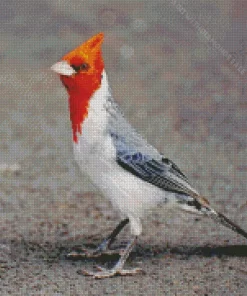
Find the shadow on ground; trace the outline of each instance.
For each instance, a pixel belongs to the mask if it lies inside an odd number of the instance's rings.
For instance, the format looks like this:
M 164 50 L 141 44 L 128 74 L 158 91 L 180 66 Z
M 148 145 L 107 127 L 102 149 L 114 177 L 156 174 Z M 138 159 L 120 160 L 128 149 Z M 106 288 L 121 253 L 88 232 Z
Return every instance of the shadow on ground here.
M 180 245 L 172 247 L 168 247 L 159 245 L 147 245 L 144 247 L 141 245 L 137 245 L 135 249 L 130 256 L 130 260 L 133 261 L 137 259 L 143 261 L 148 260 L 151 258 L 162 258 L 166 257 L 182 259 L 183 260 L 190 259 L 191 256 L 212 257 L 216 257 L 220 258 L 225 257 L 247 257 L 247 245 L 233 245 L 225 246 L 217 245 L 197 246 L 195 247 Z M 41 244 L 36 242 L 24 241 L 17 241 L 19 242 L 12 241 L 11 248 L 11 258 L 16 261 L 21 261 L 23 260 L 28 261 L 34 259 L 40 259 L 50 263 L 56 261 L 65 260 L 76 261 L 80 260 L 85 261 L 90 261 L 111 262 L 117 260 L 119 254 L 106 255 L 102 255 L 96 258 L 85 258 L 82 253 L 82 257 L 71 258 L 67 259 L 67 254 L 73 250 L 79 251 L 82 245 L 78 243 L 73 244 L 69 243 L 57 244 L 45 243 Z M 95 242 L 88 242 L 83 244 L 83 248 L 94 249 L 99 245 Z M 114 249 L 119 250 L 124 247 L 124 244 L 114 246 Z

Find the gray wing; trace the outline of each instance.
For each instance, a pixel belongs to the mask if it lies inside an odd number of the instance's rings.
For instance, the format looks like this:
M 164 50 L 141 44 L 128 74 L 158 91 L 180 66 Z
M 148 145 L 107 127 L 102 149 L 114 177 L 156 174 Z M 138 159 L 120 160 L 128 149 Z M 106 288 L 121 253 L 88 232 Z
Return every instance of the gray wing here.
M 109 131 L 117 152 L 116 153 L 116 161 L 120 166 L 129 172 L 145 181 L 167 191 L 194 196 L 198 195 L 198 193 L 189 183 L 187 178 L 175 164 L 168 159 L 163 157 L 159 152 L 144 139 L 136 131 L 126 120 L 118 105 L 110 95 L 105 107 L 110 115 L 109 120 Z
M 123 168 L 129 172 L 145 181 L 150 183 L 164 190 L 176 193 L 189 195 L 194 196 L 198 194 L 196 190 L 190 185 L 187 178 L 175 164 L 167 158 L 164 158 L 161 154 L 159 158 L 155 158 L 149 154 L 137 150 L 132 147 L 128 146 L 124 138 L 118 135 L 112 133 L 112 138 L 114 139 L 115 145 L 117 149 L 116 159 L 118 164 Z

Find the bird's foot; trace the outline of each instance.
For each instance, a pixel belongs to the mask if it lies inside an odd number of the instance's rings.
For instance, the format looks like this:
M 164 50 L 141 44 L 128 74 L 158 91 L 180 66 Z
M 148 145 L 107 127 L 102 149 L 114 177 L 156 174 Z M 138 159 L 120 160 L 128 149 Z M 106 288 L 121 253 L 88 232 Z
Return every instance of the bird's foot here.
M 99 248 L 93 249 L 81 248 L 67 254 L 67 258 L 72 259 L 89 258 L 94 258 L 99 257 L 103 255 L 108 255 L 119 254 L 120 251 L 119 250 L 103 249 Z
M 78 273 L 87 276 L 91 276 L 96 279 L 100 279 L 112 277 L 118 275 L 124 276 L 140 274 L 140 273 L 144 273 L 144 272 L 141 268 L 125 269 L 114 267 L 112 269 L 108 269 L 98 266 L 97 265 L 97 270 L 99 271 L 94 272 L 83 270 L 78 271 Z

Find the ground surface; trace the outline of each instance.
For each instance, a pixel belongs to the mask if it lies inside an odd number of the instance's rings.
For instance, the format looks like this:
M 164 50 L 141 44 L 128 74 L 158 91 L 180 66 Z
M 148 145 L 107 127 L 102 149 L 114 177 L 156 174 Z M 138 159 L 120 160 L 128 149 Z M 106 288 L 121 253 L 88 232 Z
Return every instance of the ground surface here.
M 188 176 L 197 189 L 211 200 L 211 204 L 247 230 L 247 130 L 246 75 L 243 71 L 244 58 L 240 56 L 246 39 L 244 33 L 246 6 L 245 1 L 75 1 L 27 1 L 2 0 L 0 6 L 0 60 L 1 66 L 0 85 L 0 295 L 57 295 L 182 295 L 246 295 L 247 285 L 247 241 L 211 221 L 178 212 L 167 212 L 159 208 L 144 220 L 144 230 L 135 252 L 131 256 L 128 266 L 141 266 L 147 274 L 133 277 L 119 277 L 98 281 L 78 275 L 76 271 L 82 268 L 92 269 L 95 264 L 107 264 L 107 259 L 72 261 L 64 257 L 74 246 L 83 244 L 95 246 L 118 222 L 118 213 L 113 211 L 109 203 L 97 193 L 86 177 L 81 175 L 73 159 L 71 147 L 71 132 L 65 91 L 49 67 L 65 53 L 95 33 L 104 31 L 106 36 L 104 46 L 105 63 L 115 98 L 121 105 L 130 121 L 166 156 L 172 159 Z M 129 235 L 127 228 L 122 238 L 125 242 Z

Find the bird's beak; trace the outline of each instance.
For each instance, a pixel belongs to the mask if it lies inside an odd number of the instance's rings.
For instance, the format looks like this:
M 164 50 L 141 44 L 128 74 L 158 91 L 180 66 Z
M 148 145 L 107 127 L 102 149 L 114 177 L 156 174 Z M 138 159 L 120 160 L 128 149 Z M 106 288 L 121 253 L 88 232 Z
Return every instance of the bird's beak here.
M 51 67 L 51 71 L 52 70 L 58 74 L 67 76 L 71 76 L 77 72 L 69 65 L 67 61 L 61 61 L 56 63 Z

